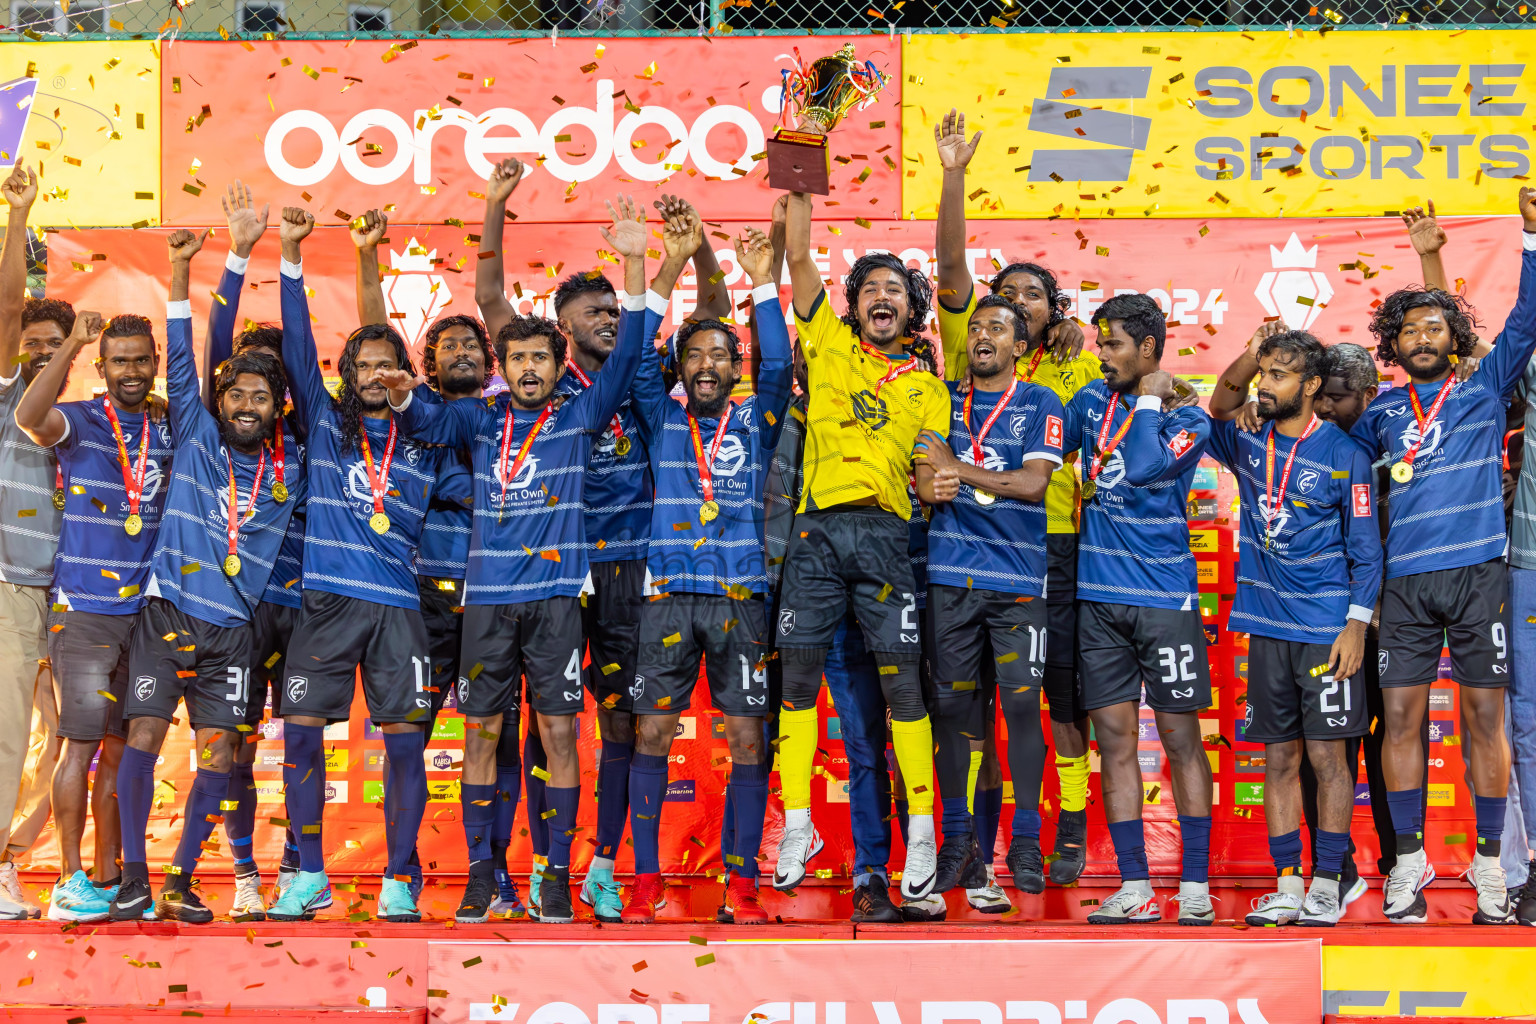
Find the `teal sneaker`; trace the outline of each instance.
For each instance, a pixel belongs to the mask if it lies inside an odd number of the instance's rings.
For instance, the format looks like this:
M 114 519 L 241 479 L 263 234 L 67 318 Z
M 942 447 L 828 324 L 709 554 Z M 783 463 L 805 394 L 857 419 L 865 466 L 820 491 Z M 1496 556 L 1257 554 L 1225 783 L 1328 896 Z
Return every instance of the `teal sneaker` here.
M 326 872 L 306 872 L 300 871 L 283 889 L 279 898 L 268 910 L 268 920 L 284 922 L 313 920 L 317 912 L 332 905 L 332 893 Z
M 377 902 L 377 912 L 375 916 L 384 921 L 400 923 L 414 923 L 421 921 L 421 916 L 411 892 L 411 888 L 408 882 L 403 882 L 393 877 L 387 877 L 383 879 Z
M 48 920 L 67 922 L 94 922 L 106 920 L 109 916 L 111 901 L 116 894 L 116 887 L 109 889 L 97 889 L 83 871 L 77 871 L 67 879 L 62 879 L 53 887 L 48 914 Z
M 593 868 L 589 870 L 579 895 L 580 900 L 593 909 L 594 915 L 599 921 L 607 923 L 620 923 L 623 907 L 620 887 L 614 880 L 612 868 Z
M 534 920 L 539 920 L 541 908 L 540 889 L 544 868 L 536 864 L 534 869 L 530 874 L 528 882 L 528 897 L 526 903 L 527 916 Z

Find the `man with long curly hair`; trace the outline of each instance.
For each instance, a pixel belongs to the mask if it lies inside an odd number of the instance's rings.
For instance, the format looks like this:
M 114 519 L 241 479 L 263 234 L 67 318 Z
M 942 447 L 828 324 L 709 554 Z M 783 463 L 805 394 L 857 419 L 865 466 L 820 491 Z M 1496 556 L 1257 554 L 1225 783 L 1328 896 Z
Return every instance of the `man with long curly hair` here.
M 1390 465 L 1389 521 L 1381 612 L 1379 667 L 1385 710 L 1383 764 L 1389 808 L 1397 836 L 1397 859 L 1385 885 L 1384 914 L 1394 922 L 1422 923 L 1428 914 L 1422 891 L 1436 875 L 1425 853 L 1420 791 L 1426 761 L 1420 733 L 1443 642 L 1451 651 L 1452 676 L 1461 686 L 1478 835 L 1470 877 L 1477 892 L 1476 923 L 1507 924 L 1512 912 L 1499 856 L 1510 770 L 1510 749 L 1504 729 L 1504 692 L 1510 680 L 1508 594 L 1501 471 L 1505 409 L 1536 344 L 1536 191 L 1522 187 L 1518 205 L 1524 220 L 1522 269 L 1518 296 L 1499 343 L 1464 382 L 1457 383 L 1453 363 L 1474 353 L 1476 321 L 1464 298 L 1438 289 L 1408 288 L 1390 294 L 1377 309 L 1370 326 L 1379 343 L 1378 360 L 1404 369 L 1409 385 L 1378 396 L 1355 424 L 1351 435 L 1370 455 Z

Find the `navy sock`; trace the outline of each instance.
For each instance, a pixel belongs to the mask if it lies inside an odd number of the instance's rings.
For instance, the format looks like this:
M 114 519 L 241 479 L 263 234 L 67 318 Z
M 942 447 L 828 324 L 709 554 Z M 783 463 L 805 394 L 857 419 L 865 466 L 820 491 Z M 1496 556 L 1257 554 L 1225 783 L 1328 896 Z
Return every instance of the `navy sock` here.
M 722 852 L 722 858 L 726 859 L 725 868 L 726 875 L 721 881 L 728 881 L 730 874 L 735 870 L 727 857 L 735 848 L 735 788 L 728 784 L 725 790 L 721 826 L 721 835 L 720 848 Z
M 549 820 L 549 869 L 557 871 L 569 871 L 570 861 L 570 851 L 576 826 L 580 792 L 580 787 L 556 787 L 550 786 L 545 789 L 546 797 L 554 813 Z
M 1496 858 L 1500 856 L 1502 834 L 1504 829 L 1507 801 L 1507 797 L 1486 797 L 1474 794 L 1475 817 L 1477 830 L 1476 853 Z
M 901 798 L 895 798 L 894 803 L 896 821 L 904 844 L 908 833 L 908 802 Z
M 727 788 L 728 800 L 735 821 L 733 846 L 731 855 L 734 859 L 727 859 L 727 867 L 740 877 L 750 880 L 758 877 L 757 857 L 761 844 L 767 804 L 769 767 L 768 763 L 754 764 L 738 764 L 733 765 L 731 778 Z
M 202 849 L 202 845 L 212 835 L 217 819 L 220 813 L 220 803 L 227 797 L 231 774 L 227 772 L 219 772 L 199 767 L 185 806 L 182 833 L 173 862 L 182 883 L 186 883 L 194 874 Z
M 547 772 L 547 757 L 539 735 L 530 731 L 526 738 L 523 753 L 523 765 L 526 796 L 528 828 L 532 851 L 538 857 L 548 858 L 550 846 L 549 820 L 543 816 L 549 808 L 545 781 L 537 776 L 534 771 Z
M 660 755 L 645 754 L 637 751 L 631 759 L 629 790 L 631 826 L 636 875 L 659 873 L 659 838 L 661 809 L 664 800 L 668 777 L 667 757 Z
M 232 764 L 226 801 L 236 805 L 232 808 L 224 811 L 224 828 L 238 874 L 249 873 L 254 867 L 252 844 L 256 806 L 256 790 L 253 777 L 253 764 Z M 241 872 L 243 866 L 250 870 Z
M 388 851 L 387 876 L 407 875 L 428 797 L 427 781 L 423 759 L 426 735 L 424 729 L 413 729 L 403 732 L 385 732 L 383 737 L 389 760 L 389 771 L 385 782 L 386 794 L 393 791 L 395 812 L 392 819 L 386 819 L 386 836 Z
M 1397 835 L 1397 853 L 1402 854 L 1416 853 L 1423 848 L 1421 790 L 1415 788 L 1407 790 L 1389 790 L 1386 795 L 1388 807 L 1394 830 Z
M 496 792 L 495 815 L 492 837 L 493 848 L 504 850 L 509 846 L 522 791 L 522 775 L 517 716 L 509 714 L 504 716 L 502 732 L 496 755 Z
M 968 805 L 969 801 L 963 791 L 957 796 L 942 795 L 942 832 L 946 838 L 953 836 L 962 837 L 972 834 L 972 816 Z
M 1302 842 L 1300 828 L 1278 836 L 1269 836 L 1268 843 L 1271 857 L 1276 869 L 1276 876 L 1301 875 Z
M 1022 836 L 1038 840 L 1041 831 L 1042 817 L 1038 810 L 1016 808 L 1013 823 L 1013 836 L 1018 837 Z
M 1332 832 L 1320 829 L 1316 832 L 1316 841 L 1314 853 L 1315 875 L 1337 879 L 1342 877 L 1344 859 L 1348 851 L 1349 839 L 1349 832 Z
M 1212 821 L 1211 815 L 1197 816 L 1178 815 L 1182 838 L 1182 862 L 1181 881 L 1208 882 L 1210 840 Z
M 622 841 L 628 811 L 631 757 L 633 753 L 633 744 L 604 739 L 601 744 L 597 789 L 596 856 L 612 859 L 616 857 L 618 848 Z
M 1127 821 L 1107 823 L 1116 854 L 1121 881 L 1150 880 L 1149 866 L 1145 848 L 1144 825 L 1141 817 Z
M 462 820 L 466 838 L 469 860 L 473 862 L 491 859 L 492 854 L 492 836 L 497 813 L 496 785 L 462 784 L 461 789 Z
M 154 794 L 154 770 L 158 754 L 125 746 L 121 755 L 116 782 L 124 863 L 146 862 L 147 830 Z
M 1000 827 L 1002 800 L 1002 786 L 991 789 L 978 790 L 975 795 L 974 804 L 973 827 L 984 853 L 995 849 Z
M 325 765 L 323 749 L 323 727 L 284 723 L 285 756 L 284 770 L 285 798 L 290 821 L 298 845 L 300 870 L 306 872 L 323 872 L 325 868 L 321 831 L 325 780 Z

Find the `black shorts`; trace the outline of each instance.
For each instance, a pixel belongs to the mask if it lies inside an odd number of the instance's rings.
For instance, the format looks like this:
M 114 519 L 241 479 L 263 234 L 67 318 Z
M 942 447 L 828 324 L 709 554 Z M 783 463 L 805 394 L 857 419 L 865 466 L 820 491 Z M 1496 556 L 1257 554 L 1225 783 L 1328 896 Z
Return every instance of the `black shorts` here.
M 1346 680 L 1336 680 L 1331 673 L 1312 673 L 1320 667 L 1327 667 L 1331 654 L 1331 645 L 1279 640 L 1254 635 L 1250 637 L 1245 737 L 1253 742 L 1274 743 L 1295 740 L 1340 740 L 1366 735 L 1369 723 L 1363 671 Z
M 1509 684 L 1509 627 L 1507 566 L 1500 559 L 1474 565 L 1387 579 L 1382 587 L 1379 664 L 1381 688 L 1430 685 L 1438 678 L 1441 649 L 1449 647 L 1452 679 L 1464 686 L 1501 689 Z
M 248 727 L 248 707 L 252 702 L 250 675 L 254 630 L 250 622 L 236 627 L 218 627 L 186 614 L 163 598 L 149 598 L 141 609 L 130 656 L 130 680 L 124 712 L 125 721 L 145 716 L 172 722 L 180 702 L 185 701 L 193 730 L 213 728 L 234 732 Z
M 433 717 L 439 712 L 460 675 L 459 662 L 462 640 L 464 581 L 419 577 L 419 592 L 422 616 L 426 631 L 432 667 L 429 695 Z
M 1043 685 L 1047 645 L 1047 612 L 1043 600 L 989 590 L 931 584 L 928 591 L 936 651 L 943 653 L 934 659 L 935 690 L 938 700 L 981 697 L 994 685 L 1001 694 L 1023 693 Z
M 847 610 L 852 607 L 870 652 L 920 657 L 920 641 L 915 584 L 909 556 L 909 524 L 896 515 L 874 506 L 804 513 L 796 517 L 785 560 L 776 634 L 778 647 L 829 648 Z
M 301 609 L 262 601 L 257 607 L 252 623 L 253 631 L 251 671 L 251 698 L 247 710 L 246 724 L 253 726 L 260 722 L 269 699 L 272 719 L 281 718 L 283 685 L 286 670 L 285 659 Z
M 50 610 L 48 617 L 48 652 L 59 703 L 59 737 L 84 742 L 99 741 L 108 736 L 124 737 L 123 709 L 127 691 L 130 651 L 138 616 Z
M 768 702 L 767 653 L 764 603 L 758 599 L 740 600 L 722 595 L 675 593 L 646 604 L 641 622 L 639 664 L 630 692 L 634 713 L 644 715 L 666 715 L 688 710 L 699 675 L 699 663 L 702 654 L 713 708 L 726 716 L 768 717 L 773 710 Z
M 431 718 L 429 686 L 431 664 L 425 626 L 419 611 L 316 590 L 305 590 L 300 616 L 287 654 L 283 704 L 284 716 L 312 716 L 332 722 L 348 720 L 359 668 L 369 716 L 375 724 L 425 723 Z
M 1082 718 L 1080 683 L 1077 673 L 1078 655 L 1077 632 L 1078 604 L 1076 594 L 1079 535 L 1075 533 L 1048 533 L 1047 538 L 1048 569 L 1046 597 L 1047 631 L 1046 671 L 1043 689 L 1052 721 L 1071 724 Z
M 589 662 L 584 680 L 595 701 L 607 709 L 625 712 L 633 710 L 632 684 L 637 672 L 637 654 L 645 601 L 643 590 L 647 568 L 645 559 L 591 563 L 590 570 L 594 591 L 582 599 L 581 622 L 589 649 Z
M 465 717 L 492 718 L 521 707 L 522 679 L 527 678 L 529 704 L 535 712 L 551 716 L 577 715 L 584 710 L 581 663 L 583 640 L 579 602 L 576 597 L 554 597 L 539 600 L 501 605 L 470 605 L 465 607 L 460 675 L 456 697 L 458 709 Z
M 1140 703 L 1145 685 L 1145 704 L 1158 712 L 1185 713 L 1207 709 L 1211 703 L 1211 685 L 1205 633 L 1198 609 L 1175 610 L 1081 601 L 1078 626 L 1080 686 L 1084 711 L 1128 702 Z

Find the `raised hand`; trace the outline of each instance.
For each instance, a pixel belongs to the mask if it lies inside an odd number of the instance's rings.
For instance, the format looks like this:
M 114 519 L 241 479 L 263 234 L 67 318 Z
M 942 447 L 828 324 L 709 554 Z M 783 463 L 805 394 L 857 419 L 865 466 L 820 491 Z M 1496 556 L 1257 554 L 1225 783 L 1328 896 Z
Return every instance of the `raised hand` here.
M 255 207 L 251 189 L 238 180 L 228 187 L 221 201 L 230 237 L 231 248 L 239 257 L 248 257 L 267 228 L 270 204 L 263 204 L 259 210 Z
M 1417 254 L 1423 256 L 1437 253 L 1447 241 L 1445 233 L 1438 224 L 1433 200 L 1428 200 L 1427 210 L 1423 207 L 1415 207 L 1404 210 L 1401 215 L 1403 221 L 1408 230 L 1410 240 Z
M 613 221 L 610 226 L 600 229 L 601 236 L 617 254 L 624 257 L 643 260 L 646 254 L 647 242 L 644 210 L 628 195 L 619 195 L 614 201 L 604 203 Z
M 487 182 L 487 200 L 492 203 L 505 204 L 515 190 L 526 171 L 526 165 L 514 157 L 509 157 L 496 164 Z
M 685 261 L 692 257 L 702 243 L 704 237 L 701 223 L 685 216 L 671 216 L 666 219 L 663 226 L 662 240 L 666 258 L 679 261 Z
M 355 248 L 376 248 L 382 240 L 387 227 L 387 218 L 381 210 L 371 209 L 349 223 L 349 232 Z
M 305 209 L 297 207 L 283 207 L 280 223 L 280 239 L 285 242 L 296 244 L 308 236 L 314 228 L 315 217 Z
M 425 376 L 415 375 L 406 370 L 400 369 L 378 370 L 374 378 L 391 391 L 408 392 L 427 382 Z
M 96 311 L 79 311 L 77 315 L 68 342 L 74 352 L 78 352 L 87 345 L 95 343 L 99 338 L 104 328 L 103 316 Z
M 1280 319 L 1262 322 L 1250 338 L 1247 346 L 1249 355 L 1257 360 L 1259 351 L 1264 342 L 1271 337 L 1287 332 L 1291 329 Z
M 201 235 L 187 229 L 177 229 L 171 233 L 167 240 L 171 263 L 188 263 L 201 249 L 209 233 L 209 229 L 205 229 Z
M 1519 209 L 1524 221 L 1524 230 L 1530 232 L 1536 232 L 1536 189 L 1522 186 L 1519 193 Z
M 964 169 L 974 155 L 983 133 L 979 129 L 968 143 L 965 136 L 965 115 L 952 108 L 933 130 L 942 168 L 946 170 Z
M 25 211 L 30 209 L 38 195 L 38 178 L 35 171 L 26 167 L 19 161 L 0 187 L 9 207 L 16 210 Z
M 747 227 L 744 235 L 733 240 L 737 263 L 746 272 L 755 287 L 764 283 L 772 283 L 772 245 L 767 235 L 757 228 Z

